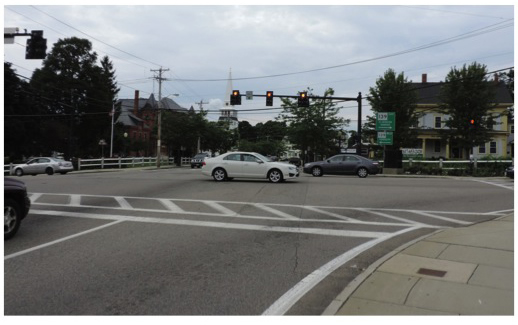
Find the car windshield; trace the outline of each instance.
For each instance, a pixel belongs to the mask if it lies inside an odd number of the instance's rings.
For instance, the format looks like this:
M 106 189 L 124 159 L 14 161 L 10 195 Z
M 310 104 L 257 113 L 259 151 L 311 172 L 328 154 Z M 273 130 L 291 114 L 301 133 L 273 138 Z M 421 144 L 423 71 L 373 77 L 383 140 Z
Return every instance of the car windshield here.
M 198 159 L 204 158 L 207 156 L 204 154 L 198 154 L 193 158 Z
M 266 162 L 270 162 L 273 161 L 268 158 L 260 154 L 256 153 L 254 153 L 257 157 Z

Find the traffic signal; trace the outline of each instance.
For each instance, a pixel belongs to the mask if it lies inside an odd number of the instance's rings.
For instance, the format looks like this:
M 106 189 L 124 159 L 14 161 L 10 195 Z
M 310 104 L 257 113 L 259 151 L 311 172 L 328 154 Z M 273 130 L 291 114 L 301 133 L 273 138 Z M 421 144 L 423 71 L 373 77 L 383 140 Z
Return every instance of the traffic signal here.
M 241 96 L 239 90 L 233 90 L 231 95 L 230 102 L 231 105 L 241 105 Z
M 26 54 L 25 59 L 45 59 L 46 55 L 47 43 L 47 39 L 43 38 L 43 31 L 39 30 L 31 31 L 31 38 L 27 40 L 26 47 Z
M 267 91 L 266 96 L 266 106 L 273 106 L 273 91 Z
M 475 120 L 474 119 L 470 119 L 469 122 L 469 123 L 471 126 L 475 126 Z
M 298 102 L 298 107 L 309 107 L 309 99 L 307 93 L 308 92 L 301 92 L 299 93 Z

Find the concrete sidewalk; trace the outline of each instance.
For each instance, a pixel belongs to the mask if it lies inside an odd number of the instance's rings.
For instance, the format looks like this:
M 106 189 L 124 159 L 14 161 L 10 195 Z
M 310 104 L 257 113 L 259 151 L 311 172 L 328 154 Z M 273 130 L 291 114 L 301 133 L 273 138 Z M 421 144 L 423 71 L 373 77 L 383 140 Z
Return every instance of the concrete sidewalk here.
M 332 302 L 322 315 L 514 315 L 514 213 L 507 216 L 467 227 L 446 229 L 416 241 L 390 254 L 373 265 L 357 278 Z

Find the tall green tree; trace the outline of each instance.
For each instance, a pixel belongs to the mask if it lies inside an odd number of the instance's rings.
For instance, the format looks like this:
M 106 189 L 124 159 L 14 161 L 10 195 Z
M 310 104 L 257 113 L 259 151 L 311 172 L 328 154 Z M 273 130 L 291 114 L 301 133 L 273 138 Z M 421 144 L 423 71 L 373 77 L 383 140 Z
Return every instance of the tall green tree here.
M 415 112 L 417 101 L 417 95 L 411 83 L 404 75 L 404 73 L 397 74 L 393 69 L 388 69 L 383 76 L 377 79 L 375 87 L 370 87 L 369 94 L 367 99 L 374 113 L 383 112 L 395 112 L 396 119 L 395 124 L 395 131 L 393 135 L 393 142 L 392 149 L 399 149 L 405 147 L 411 147 L 416 144 L 417 134 L 415 128 L 418 118 Z M 368 116 L 368 121 L 362 133 L 365 137 L 376 138 L 376 132 L 375 128 L 376 116 Z
M 42 68 L 36 69 L 32 76 L 30 84 L 35 91 L 41 95 L 41 103 L 43 110 L 49 114 L 45 119 L 61 126 L 55 130 L 60 132 L 58 136 L 64 143 L 60 145 L 56 143 L 50 150 L 56 150 L 66 152 L 68 157 L 79 156 L 98 155 L 100 150 L 98 143 L 100 139 L 109 137 L 111 119 L 109 115 L 118 90 L 116 84 L 113 66 L 107 57 L 103 58 L 98 66 L 98 54 L 92 50 L 92 45 L 89 40 L 72 37 L 58 40 L 42 62 Z M 67 134 L 62 134 L 65 129 Z
M 338 116 L 341 107 L 334 103 L 329 99 L 325 99 L 325 97 L 334 95 L 334 90 L 330 88 L 325 91 L 323 98 L 315 99 L 311 99 L 309 107 L 298 107 L 297 101 L 292 101 L 286 98 L 282 99 L 283 113 L 282 111 L 276 119 L 282 122 L 285 122 L 287 126 L 287 134 L 291 143 L 293 143 L 302 153 L 302 155 L 306 161 L 313 160 L 310 153 L 320 156 L 328 156 L 337 152 L 337 140 L 339 136 L 339 131 L 347 125 L 350 121 Z M 308 95 L 312 97 L 312 90 L 308 88 Z
M 489 114 L 490 110 L 496 106 L 494 83 L 488 81 L 488 75 L 486 66 L 475 62 L 468 66 L 464 65 L 461 69 L 452 68 L 446 77 L 444 85 L 441 87 L 440 98 L 440 112 L 449 116 L 445 123 L 446 128 L 442 132 L 443 138 L 450 142 L 450 146 L 461 148 L 465 153 L 465 157 L 469 157 L 471 149 L 476 146 L 486 143 L 491 139 L 489 132 L 492 130 L 495 123 L 494 117 Z
M 27 82 L 19 77 L 10 63 L 4 62 L 4 155 L 8 160 L 17 162 L 32 155 L 39 154 L 42 150 L 42 121 L 41 117 L 44 113 L 36 103 L 37 98 L 35 93 Z

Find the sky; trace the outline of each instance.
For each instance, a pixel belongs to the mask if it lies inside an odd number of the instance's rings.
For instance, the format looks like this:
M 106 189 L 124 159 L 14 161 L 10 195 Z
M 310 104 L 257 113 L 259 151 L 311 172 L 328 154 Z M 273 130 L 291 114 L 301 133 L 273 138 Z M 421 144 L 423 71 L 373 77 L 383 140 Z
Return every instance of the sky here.
M 396 5 L 381 5 L 364 1 L 367 5 L 342 5 L 349 2 L 324 1 L 319 5 L 293 5 L 297 2 L 260 2 L 268 5 L 249 5 L 245 2 L 216 2 L 215 6 L 194 0 L 179 5 L 161 5 L 150 2 L 121 5 L 92 1 L 93 5 L 65 5 L 49 2 L 39 2 L 9 1 L 3 6 L 5 27 L 18 27 L 21 31 L 43 30 L 49 52 L 58 39 L 76 37 L 89 39 L 100 59 L 106 55 L 113 62 L 120 91 L 117 98 L 133 98 L 135 90 L 139 90 L 140 97 L 147 98 L 152 94 L 158 99 L 157 69 L 163 69 L 162 97 L 168 96 L 183 107 L 199 109 L 201 102 L 211 121 L 217 120 L 226 100 L 227 80 L 231 70 L 233 89 L 263 95 L 270 90 L 276 95 L 294 95 L 309 88 L 315 96 L 322 95 L 326 89 L 333 88 L 337 97 L 357 97 L 360 92 L 364 98 L 377 81 L 389 68 L 404 74 L 409 81 L 420 82 L 422 74 L 426 74 L 429 82 L 442 82 L 452 67 L 460 68 L 475 61 L 487 66 L 488 72 L 514 67 L 514 7 L 511 1 L 494 1 L 489 4 L 469 5 L 460 1 L 444 2 L 451 5 L 422 5 L 416 1 L 403 2 Z M 256 97 L 252 100 L 242 99 L 242 105 L 237 107 L 239 121 L 246 120 L 252 125 L 274 119 L 281 111 L 281 101 L 275 98 L 273 107 L 266 107 L 264 98 Z M 4 62 L 11 62 L 18 74 L 30 78 L 34 69 L 41 67 L 43 60 L 25 60 L 26 37 L 15 37 L 15 44 L 4 44 Z M 357 102 L 343 102 L 340 116 L 351 120 L 350 129 L 355 129 L 357 124 Z M 362 102 L 362 120 L 372 113 L 365 98 Z

